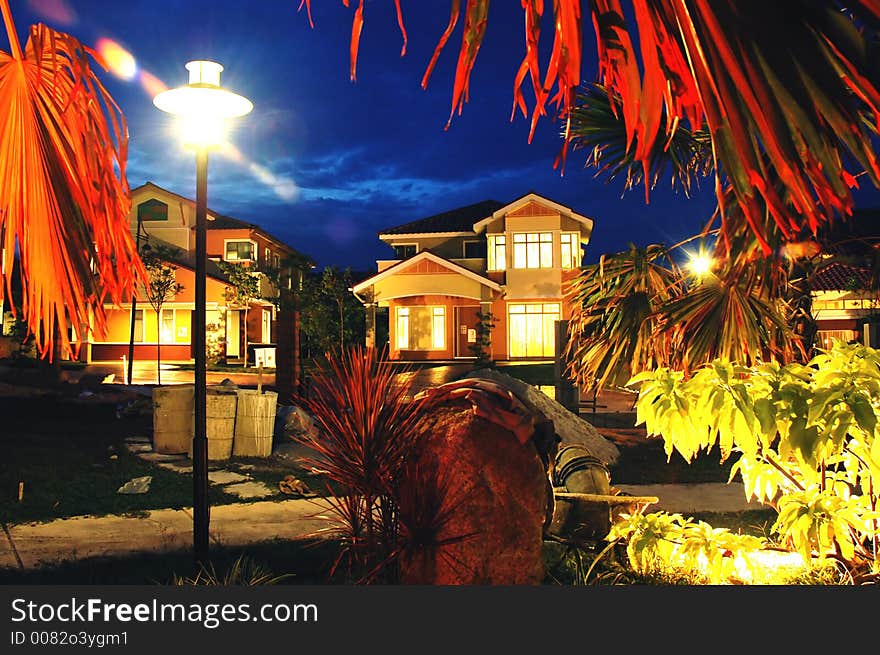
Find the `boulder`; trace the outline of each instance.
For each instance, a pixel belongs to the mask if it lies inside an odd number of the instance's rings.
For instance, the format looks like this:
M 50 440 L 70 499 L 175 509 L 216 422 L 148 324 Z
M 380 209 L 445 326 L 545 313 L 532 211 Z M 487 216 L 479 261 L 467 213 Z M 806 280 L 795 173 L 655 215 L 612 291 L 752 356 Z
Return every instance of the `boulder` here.
M 552 493 L 545 464 L 533 439 L 522 440 L 522 433 L 515 427 L 505 428 L 496 420 L 478 415 L 474 405 L 464 396 L 445 398 L 430 408 L 418 427 L 419 445 L 400 480 L 400 518 L 404 548 L 400 561 L 401 583 L 408 584 L 461 585 L 466 584 L 499 585 L 541 584 L 544 577 L 542 551 L 543 531 L 552 507 Z
M 619 451 L 615 444 L 601 436 L 593 426 L 533 386 L 493 369 L 481 369 L 465 375 L 465 378 L 480 378 L 490 380 L 509 388 L 524 405 L 553 423 L 556 433 L 560 439 L 560 448 L 569 444 L 582 444 L 607 467 L 617 462 Z

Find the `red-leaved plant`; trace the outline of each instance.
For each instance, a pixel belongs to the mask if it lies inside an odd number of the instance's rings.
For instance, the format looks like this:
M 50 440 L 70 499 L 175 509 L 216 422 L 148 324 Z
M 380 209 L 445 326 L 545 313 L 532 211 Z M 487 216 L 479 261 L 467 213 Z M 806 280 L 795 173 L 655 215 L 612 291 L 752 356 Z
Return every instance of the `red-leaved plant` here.
M 344 546 L 332 570 L 347 562 L 349 575 L 359 582 L 395 581 L 397 576 L 397 557 L 403 549 L 401 545 L 402 533 L 413 534 L 413 522 L 423 524 L 444 518 L 442 503 L 433 503 L 437 516 L 406 517 L 407 529 L 401 530 L 398 484 L 408 458 L 414 454 L 418 439 L 417 425 L 424 415 L 427 401 L 412 398 L 410 393 L 411 379 L 373 348 L 354 347 L 328 356 L 326 363 L 320 364 L 313 376 L 308 395 L 296 400 L 314 417 L 318 432 L 298 439 L 316 453 L 303 463 L 326 471 L 326 476 L 333 484 L 328 486 L 337 532 Z M 440 487 L 428 479 L 417 484 L 419 488 Z

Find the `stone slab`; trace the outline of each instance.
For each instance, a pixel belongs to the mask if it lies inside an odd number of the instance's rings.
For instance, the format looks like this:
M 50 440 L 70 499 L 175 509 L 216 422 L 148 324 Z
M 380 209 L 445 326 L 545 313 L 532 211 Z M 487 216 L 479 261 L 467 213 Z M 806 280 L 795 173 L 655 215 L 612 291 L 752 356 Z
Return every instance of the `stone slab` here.
M 186 459 L 184 460 L 169 462 L 156 462 L 155 465 L 161 468 L 180 474 L 192 474 L 192 462 Z
M 209 471 L 208 476 L 209 482 L 219 485 L 223 485 L 243 482 L 251 480 L 250 476 L 244 475 L 230 471 L 225 470 Z
M 124 442 L 131 444 L 151 444 L 152 442 L 151 437 L 144 435 L 132 435 L 124 438 Z
M 143 453 L 139 453 L 137 456 L 149 462 L 171 462 L 184 460 L 188 459 L 185 454 L 165 454 L 153 452 L 147 452 Z
M 272 488 L 261 482 L 255 481 L 248 481 L 224 486 L 223 490 L 228 493 L 236 495 L 241 498 L 248 499 L 268 497 L 277 493 L 277 490 Z
M 147 443 L 132 442 L 128 442 L 125 444 L 127 451 L 134 453 L 143 453 L 152 452 L 152 446 Z
M 718 512 L 734 512 L 765 509 L 759 502 L 747 502 L 742 484 L 734 482 L 730 484 L 718 483 L 623 485 L 613 485 L 624 492 L 636 496 L 656 496 L 659 502 L 646 508 L 645 512 L 657 512 L 664 511 L 673 513 Z
M 327 500 L 318 499 L 294 499 L 275 502 L 266 501 L 243 504 L 233 504 L 214 507 L 211 511 L 210 526 L 211 537 L 217 545 L 236 546 L 277 539 L 328 538 L 334 524 L 329 520 L 333 515 Z
M 94 557 L 123 555 L 134 552 L 166 552 L 188 547 L 192 545 L 192 518 L 180 510 L 155 510 L 144 517 L 136 516 L 78 517 L 58 520 L 47 523 L 32 523 L 9 526 L 9 533 L 25 568 L 32 568 L 64 561 Z

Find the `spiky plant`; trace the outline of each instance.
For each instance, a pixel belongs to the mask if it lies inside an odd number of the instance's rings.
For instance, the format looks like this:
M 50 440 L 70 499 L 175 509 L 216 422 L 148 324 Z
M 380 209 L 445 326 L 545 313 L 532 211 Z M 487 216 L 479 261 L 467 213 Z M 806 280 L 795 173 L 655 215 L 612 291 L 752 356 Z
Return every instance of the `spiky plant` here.
M 305 435 L 299 440 L 317 453 L 305 463 L 322 469 L 335 485 L 331 488 L 332 502 L 349 551 L 367 580 L 376 579 L 383 564 L 395 549 L 398 533 L 396 485 L 407 455 L 412 452 L 425 401 L 409 399 L 409 385 L 390 362 L 372 348 L 354 347 L 328 355 L 326 362 L 319 365 L 313 376 L 309 395 L 298 400 L 313 417 L 319 430 L 315 434 Z

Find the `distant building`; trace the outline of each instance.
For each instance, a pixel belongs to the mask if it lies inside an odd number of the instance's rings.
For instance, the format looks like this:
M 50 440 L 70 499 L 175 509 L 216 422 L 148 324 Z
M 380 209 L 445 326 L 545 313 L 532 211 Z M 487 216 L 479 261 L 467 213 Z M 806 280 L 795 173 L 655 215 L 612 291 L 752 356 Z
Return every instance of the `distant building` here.
M 465 359 L 475 357 L 471 347 L 477 342 L 477 324 L 482 313 L 494 316 L 490 356 L 496 360 L 550 360 L 555 356 L 555 321 L 570 318 L 571 308 L 565 297 L 565 286 L 576 274 L 593 228 L 593 220 L 538 194 L 530 193 L 508 204 L 489 200 L 386 229 L 377 236 L 394 250 L 395 258 L 377 261 L 378 273 L 352 287 L 367 309 L 367 341 L 375 342 L 376 311 L 388 311 L 390 357 L 408 361 Z
M 308 266 L 311 262 L 297 251 L 259 226 L 208 210 L 206 247 L 208 259 L 206 274 L 206 317 L 208 347 L 221 348 L 220 356 L 230 363 L 261 363 L 274 367 L 274 349 L 277 339 L 276 306 L 271 300 L 278 297 L 278 290 L 264 271 L 279 270 L 294 260 Z M 103 338 L 87 332 L 79 358 L 89 361 L 118 361 L 128 353 L 132 322 L 134 326 L 135 360 L 155 359 L 157 344 L 161 344 L 162 361 L 192 362 L 192 313 L 194 309 L 195 269 L 195 201 L 148 182 L 132 191 L 132 203 L 129 221 L 132 234 L 139 239 L 176 248 L 179 254 L 170 260 L 182 291 L 163 305 L 160 318 L 147 301 L 142 289 L 138 295 L 134 317 L 130 301 L 119 307 L 107 304 L 108 329 Z M 258 294 L 245 305 L 236 305 L 230 299 L 231 284 L 219 265 L 219 261 L 255 269 L 253 275 L 258 277 Z

